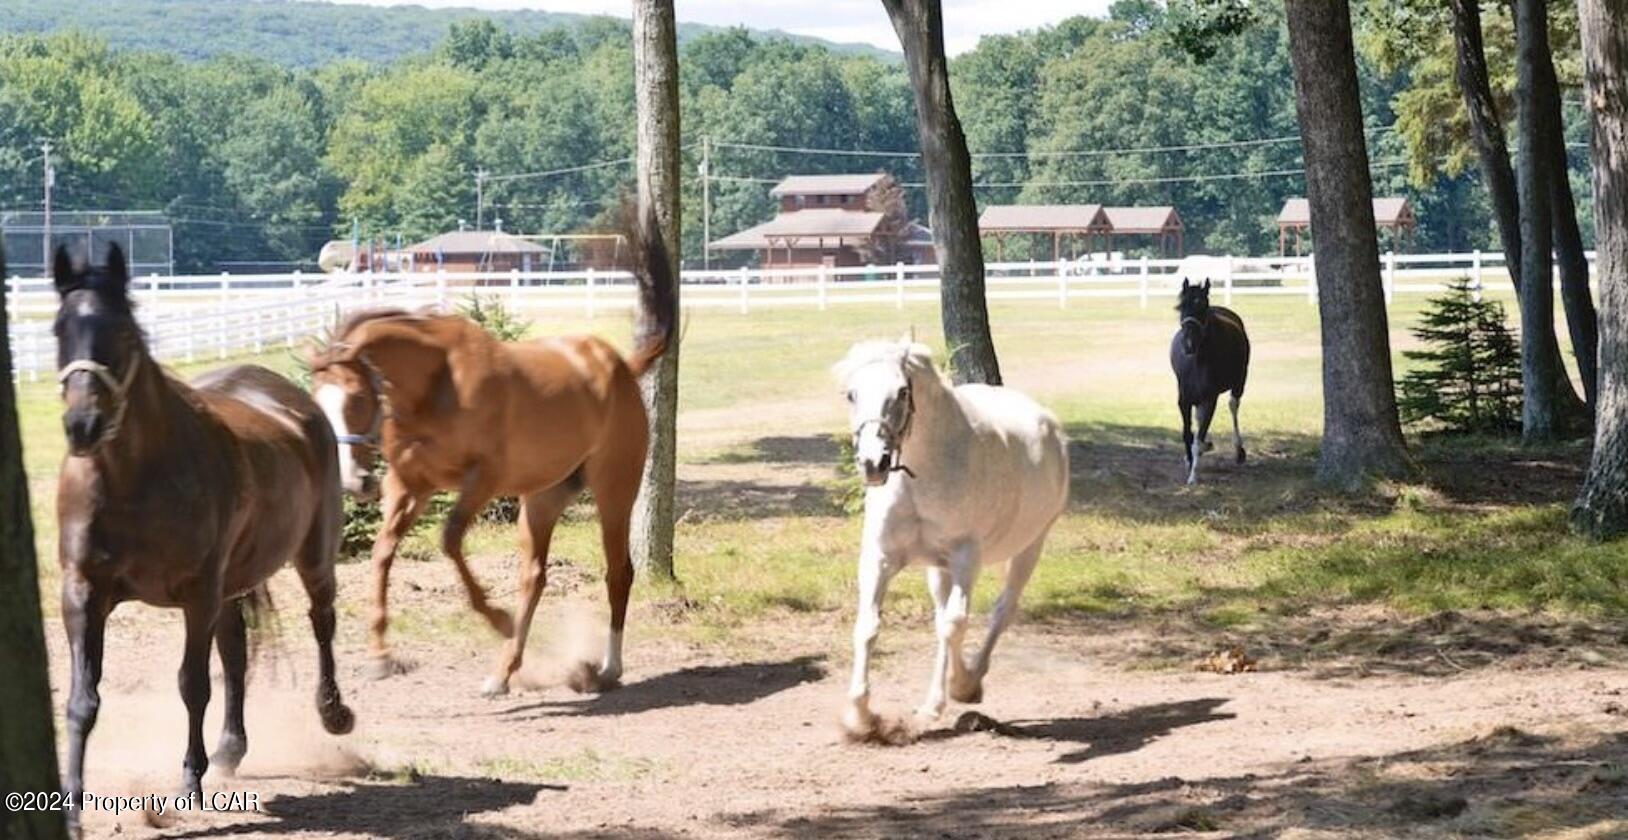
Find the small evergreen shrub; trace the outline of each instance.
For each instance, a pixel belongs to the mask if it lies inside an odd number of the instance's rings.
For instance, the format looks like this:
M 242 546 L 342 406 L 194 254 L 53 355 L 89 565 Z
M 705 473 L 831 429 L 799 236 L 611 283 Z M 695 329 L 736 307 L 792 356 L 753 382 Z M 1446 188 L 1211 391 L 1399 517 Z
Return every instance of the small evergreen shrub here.
M 1412 332 L 1428 349 L 1404 352 L 1404 356 L 1418 364 L 1399 384 L 1398 407 L 1403 423 L 1419 430 L 1452 434 L 1512 435 L 1520 432 L 1522 394 L 1519 349 L 1516 335 L 1507 327 L 1504 307 L 1495 301 L 1477 300 L 1467 280 L 1457 280 L 1445 296 L 1431 300 L 1421 325 Z

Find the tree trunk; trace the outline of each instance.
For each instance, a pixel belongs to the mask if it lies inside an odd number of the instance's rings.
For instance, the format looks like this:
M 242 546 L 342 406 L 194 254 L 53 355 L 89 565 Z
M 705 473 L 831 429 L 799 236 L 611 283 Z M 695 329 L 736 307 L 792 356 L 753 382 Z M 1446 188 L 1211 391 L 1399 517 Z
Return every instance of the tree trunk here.
M 12 369 L 4 295 L 0 289 L 0 399 L 0 673 L 6 676 L 0 680 L 0 795 L 15 792 L 47 793 L 60 790 L 46 655 L 27 479 L 24 471 L 15 391 L 9 373 Z M 33 840 L 67 837 L 61 811 L 22 811 L 0 806 L 0 837 Z M 0 254 L 0 278 L 6 277 Z
M 669 260 L 676 299 L 680 274 L 680 188 L 678 74 L 675 18 L 672 0 L 634 0 L 633 26 L 637 122 L 637 192 L 640 213 L 653 206 Z M 662 579 L 673 579 L 676 470 L 676 423 L 679 358 L 679 346 L 675 340 L 645 375 L 641 383 L 649 419 L 650 454 L 634 513 L 632 538 L 634 561 L 640 572 Z
M 1286 11 L 1305 164 L 1322 337 L 1324 406 L 1324 432 L 1318 470 L 1319 480 L 1341 487 L 1356 487 L 1368 477 L 1399 475 L 1409 469 L 1396 406 L 1369 167 L 1361 110 L 1348 0 L 1287 0 Z
M 1479 0 L 1449 0 L 1455 36 L 1457 80 L 1463 95 L 1484 177 L 1498 227 L 1505 264 L 1516 292 L 1520 295 L 1522 253 L 1519 200 L 1515 174 L 1510 161 L 1506 137 L 1490 84 L 1490 73 L 1485 56 Z M 1546 367 L 1559 373 L 1560 378 L 1553 387 L 1570 414 L 1579 414 L 1584 410 L 1567 378 L 1557 342 L 1548 342 L 1553 348 L 1553 357 Z
M 1554 300 L 1552 276 L 1553 220 L 1552 185 L 1554 155 L 1544 126 L 1546 97 L 1552 94 L 1552 65 L 1547 40 L 1546 0 L 1515 0 L 1517 47 L 1517 135 L 1519 139 L 1516 171 L 1521 223 L 1523 281 L 1520 296 L 1523 385 L 1523 439 L 1529 442 L 1551 441 L 1562 434 L 1570 421 L 1562 401 L 1569 388 L 1563 367 L 1557 369 L 1558 349 L 1554 333 Z M 1548 80 L 1541 68 L 1551 67 Z
M 1593 454 L 1589 470 L 1570 516 L 1574 529 L 1599 540 L 1628 533 L 1628 0 L 1579 0 L 1580 22 L 1586 73 L 1585 104 L 1592 116 L 1592 154 L 1598 279 L 1600 288 L 1601 326 L 1599 362 L 1600 375 Z
M 941 317 L 953 378 L 958 383 L 976 382 L 998 385 L 1002 382 L 989 325 L 985 287 L 984 264 L 972 185 L 971 162 L 965 138 L 952 101 L 943 38 L 940 0 L 883 0 L 904 52 L 914 94 L 919 137 L 928 186 L 929 222 L 941 271 Z

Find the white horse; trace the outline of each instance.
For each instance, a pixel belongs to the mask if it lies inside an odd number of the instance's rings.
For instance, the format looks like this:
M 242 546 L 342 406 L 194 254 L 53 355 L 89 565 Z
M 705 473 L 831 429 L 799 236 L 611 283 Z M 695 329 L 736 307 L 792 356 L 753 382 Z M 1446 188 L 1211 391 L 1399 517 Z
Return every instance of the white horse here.
M 873 341 L 857 343 L 834 369 L 849 402 L 856 462 L 866 481 L 865 518 L 859 564 L 859 600 L 854 632 L 853 675 L 843 722 L 850 736 L 863 739 L 876 731 L 876 719 L 869 707 L 869 666 L 888 582 L 909 563 L 922 563 L 936 605 L 937 655 L 926 698 L 918 714 L 932 720 L 946 708 L 946 691 L 959 702 L 978 703 L 995 643 L 1016 615 L 1018 601 L 1039 557 L 1045 537 L 1068 501 L 1069 473 L 1066 436 L 1057 418 L 1028 397 L 1010 389 L 980 385 L 953 386 L 935 369 L 929 349 L 906 338 L 896 342 Z M 1008 562 L 1005 588 L 994 607 L 984 644 L 969 661 L 961 656 L 972 591 L 981 565 Z

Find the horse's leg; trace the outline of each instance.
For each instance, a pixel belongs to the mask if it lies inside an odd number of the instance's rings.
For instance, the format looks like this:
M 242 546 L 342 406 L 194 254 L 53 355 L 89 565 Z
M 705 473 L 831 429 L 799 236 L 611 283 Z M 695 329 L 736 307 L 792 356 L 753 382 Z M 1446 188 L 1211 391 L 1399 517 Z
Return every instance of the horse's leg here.
M 393 472 L 387 472 L 382 485 L 382 522 L 371 551 L 374 591 L 374 609 L 370 625 L 371 671 L 374 678 L 384 678 L 396 672 L 386 638 L 389 619 L 388 608 L 388 590 L 390 573 L 399 543 L 422 513 L 426 496 L 409 491 Z
M 873 538 L 868 532 L 861 551 L 858 579 L 858 606 L 853 633 L 853 670 L 843 724 L 850 737 L 862 740 L 874 733 L 875 719 L 869 708 L 869 663 L 881 622 L 881 607 L 890 581 L 904 565 L 897 559 L 887 555 L 881 550 L 879 537 Z
M 590 684 L 577 687 L 602 690 L 616 685 L 623 671 L 622 654 L 626 613 L 635 573 L 629 545 L 632 514 L 643 469 L 643 452 L 633 459 L 631 450 L 620 453 L 619 465 L 607 464 L 601 469 L 590 469 L 589 479 L 600 518 L 601 534 L 606 563 L 606 588 L 610 612 L 609 631 L 603 656 Z
M 319 660 L 319 680 L 316 693 L 316 706 L 325 731 L 339 736 L 353 731 L 355 718 L 351 709 L 344 704 L 337 682 L 333 645 L 336 621 L 335 605 L 336 597 L 335 561 L 338 550 L 338 532 L 325 529 L 321 523 L 316 523 L 296 559 L 296 567 L 310 602 L 309 618 L 318 648 Z M 381 599 L 379 615 L 383 615 L 383 603 Z
M 463 553 L 462 540 L 469 525 L 492 497 L 492 490 L 480 467 L 476 466 L 466 471 L 459 494 L 444 526 L 442 544 L 443 552 L 451 559 L 468 596 L 471 608 L 484 617 L 495 632 L 506 639 L 514 635 L 513 619 L 507 611 L 490 604 L 485 590 L 473 574 Z
M 214 631 L 222 605 L 217 594 L 206 594 L 184 608 L 186 629 L 183 660 L 178 675 L 179 689 L 188 714 L 188 742 L 183 766 L 182 793 L 193 796 L 196 802 L 201 802 L 202 792 L 201 782 L 210 764 L 203 740 L 203 720 L 211 694 L 211 685 L 208 660 Z
M 951 579 L 946 569 L 937 565 L 928 565 L 925 569 L 927 586 L 935 605 L 935 627 L 939 630 L 934 662 L 926 699 L 917 713 L 921 718 L 936 719 L 942 714 L 947 704 L 946 693 L 950 655 L 949 638 L 943 631 L 945 627 L 951 588 Z
M 1246 462 L 1246 453 L 1240 428 L 1238 415 L 1241 399 L 1241 392 L 1235 388 L 1229 399 L 1229 407 L 1232 419 L 1234 433 L 1236 457 L 1236 463 L 1241 464 Z
M 83 774 L 86 742 L 96 723 L 100 706 L 99 683 L 102 674 L 103 646 L 106 622 L 113 606 L 112 600 L 97 590 L 73 567 L 64 574 L 61 601 L 63 619 L 71 653 L 70 693 L 66 717 L 68 763 L 66 791 L 72 806 L 66 813 L 71 836 L 77 836 L 84 789 Z
M 1203 441 L 1207 440 L 1210 426 L 1217 405 L 1217 397 L 1212 396 L 1197 405 L 1198 423 L 1197 435 L 1194 440 L 1191 450 L 1190 470 L 1187 484 L 1194 486 L 1197 482 L 1198 468 L 1200 457 L 1203 451 Z
M 976 702 L 976 697 L 968 699 L 965 669 L 961 652 L 969 615 L 971 591 L 979 572 L 979 558 L 975 545 L 964 543 L 951 552 L 940 579 L 948 577 L 948 591 L 935 620 L 939 648 L 948 672 L 947 677 L 952 697 L 963 702 Z M 935 707 L 922 709 L 923 713 L 936 718 L 944 709 L 943 693 L 947 675 L 935 663 L 935 681 L 929 692 L 929 702 L 937 701 Z
M 546 582 L 546 566 L 552 534 L 559 517 L 579 492 L 573 483 L 567 483 L 532 495 L 523 500 L 521 508 L 522 529 L 515 632 L 507 645 L 496 670 L 486 681 L 481 692 L 487 696 L 498 696 L 508 693 L 510 679 L 522 664 L 529 629 Z
M 1178 401 L 1178 408 L 1181 414 L 1183 450 L 1186 465 L 1191 469 L 1194 462 L 1194 437 L 1192 427 L 1192 404 L 1183 398 Z
M 223 605 L 215 630 L 215 644 L 222 668 L 225 691 L 225 705 L 223 725 L 217 747 L 210 760 L 227 775 L 234 775 L 246 752 L 247 740 L 243 711 L 247 661 L 247 647 L 244 596 Z
M 969 703 L 979 702 L 982 698 L 982 682 L 989 669 L 992 653 L 1000 637 L 1016 617 L 1022 593 L 1039 559 L 1044 538 L 1043 536 L 1032 545 L 1013 557 L 1008 565 L 1005 585 L 994 606 L 984 642 L 965 669 L 960 683 L 952 682 L 956 700 Z

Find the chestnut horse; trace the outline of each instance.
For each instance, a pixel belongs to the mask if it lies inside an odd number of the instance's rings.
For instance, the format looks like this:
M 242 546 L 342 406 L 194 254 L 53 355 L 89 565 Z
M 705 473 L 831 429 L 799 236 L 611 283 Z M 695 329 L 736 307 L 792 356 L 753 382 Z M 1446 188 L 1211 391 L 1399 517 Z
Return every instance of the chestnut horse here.
M 243 716 L 246 661 L 245 603 L 275 571 L 292 559 L 311 601 L 310 618 L 319 648 L 318 710 L 325 730 L 339 735 L 351 731 L 355 717 L 342 701 L 334 676 L 335 586 L 334 565 L 341 529 L 341 490 L 333 434 L 316 403 L 293 383 L 263 367 L 237 366 L 210 372 L 189 386 L 159 368 L 132 313 L 125 256 L 113 245 L 103 269 L 74 263 L 63 249 L 55 255 L 54 278 L 62 302 L 55 323 L 68 452 L 61 469 L 57 498 L 63 613 L 72 659 L 67 721 L 68 763 L 66 791 L 77 805 L 82 795 L 85 744 L 97 719 L 105 624 L 116 604 L 129 600 L 184 610 L 186 635 L 179 684 L 189 721 L 182 792 L 201 796 L 201 780 L 211 762 L 203 746 L 202 724 L 211 689 L 208 658 L 213 638 L 223 665 L 226 705 L 222 735 L 213 761 L 231 773 L 248 748 Z
M 338 329 L 330 346 L 311 355 L 312 391 L 338 434 L 345 489 L 366 498 L 382 486 L 383 521 L 372 549 L 375 607 L 370 631 L 375 674 L 384 677 L 395 669 L 386 640 L 389 575 L 397 547 L 437 490 L 457 489 L 458 496 L 443 530 L 442 547 L 453 563 L 472 605 L 508 643 L 482 691 L 489 696 L 507 693 L 512 674 L 520 667 L 530 626 L 545 582 L 548 550 L 555 523 L 584 487 L 591 490 L 600 515 L 611 626 L 602 662 L 584 666 L 580 688 L 614 685 L 621 675 L 622 636 L 633 571 L 629 547 L 630 519 L 646 461 L 648 425 L 638 379 L 674 342 L 676 296 L 664 246 L 647 219 L 633 234 L 636 278 L 644 316 L 632 357 L 624 360 L 610 343 L 594 336 L 559 337 L 516 343 L 501 343 L 468 318 L 384 310 L 356 314 Z M 461 538 L 473 518 L 496 496 L 520 496 L 522 531 L 518 595 L 515 614 L 491 605 L 464 558 Z M 381 483 L 374 478 L 375 459 L 381 455 L 388 466 Z

